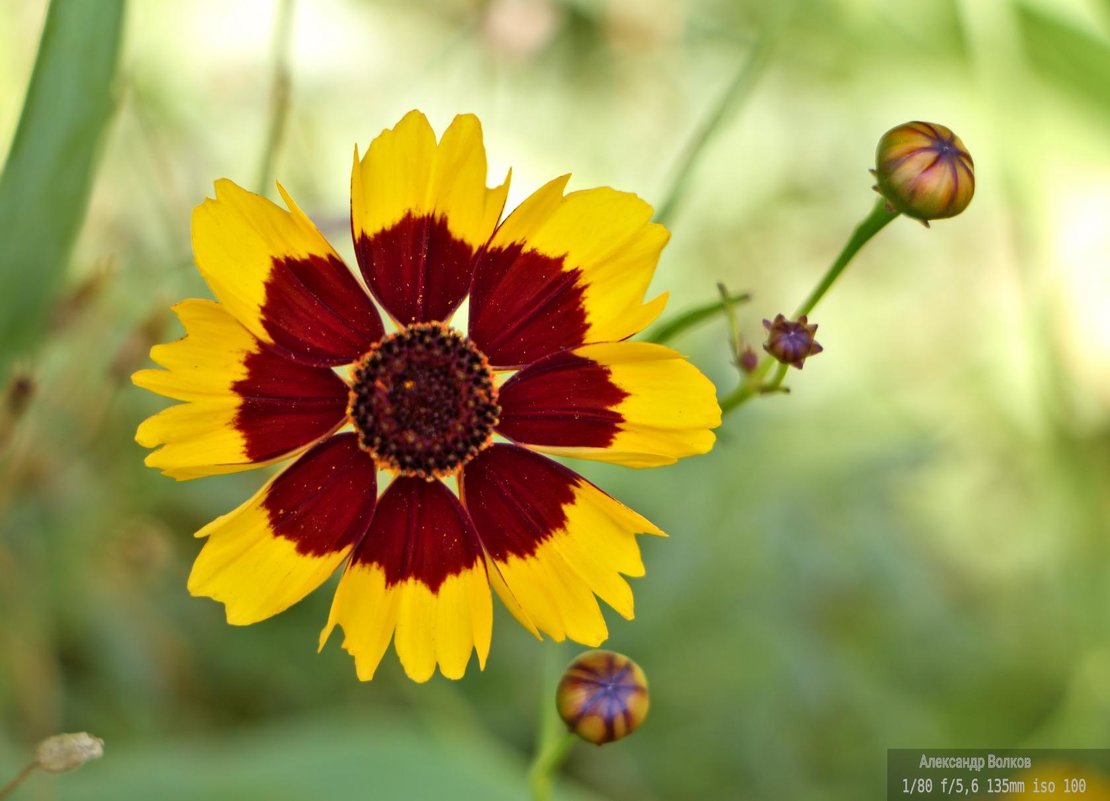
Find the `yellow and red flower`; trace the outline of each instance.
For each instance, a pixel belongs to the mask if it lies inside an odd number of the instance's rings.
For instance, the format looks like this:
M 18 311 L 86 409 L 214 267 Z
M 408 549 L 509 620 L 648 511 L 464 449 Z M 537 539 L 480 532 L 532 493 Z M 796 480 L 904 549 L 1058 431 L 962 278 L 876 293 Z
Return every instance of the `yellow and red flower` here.
M 182 402 L 143 421 L 135 439 L 153 450 L 145 462 L 180 480 L 237 471 L 295 458 L 250 500 L 197 532 L 206 540 L 188 580 L 191 593 L 223 602 L 229 623 L 250 625 L 300 601 L 346 562 L 320 643 L 339 625 L 360 679 L 371 679 L 391 639 L 408 676 L 424 682 L 438 669 L 448 678 L 462 677 L 473 650 L 483 667 L 491 641 L 491 586 L 527 630 L 597 646 L 608 636 L 597 597 L 631 619 L 633 596 L 624 577 L 644 574 L 635 535 L 662 531 L 545 453 L 648 468 L 710 450 L 721 417 L 712 384 L 680 355 L 660 345 L 625 341 L 659 316 L 667 296 L 643 299 L 669 232 L 650 221 L 653 209 L 638 197 L 605 187 L 563 194 L 568 176 L 547 183 L 500 223 L 509 181 L 490 190 L 479 121 L 469 114 L 457 117 L 438 142 L 424 115 L 412 111 L 354 160 L 350 223 L 364 288 L 319 231 L 279 186 L 287 210 L 224 179 L 193 215 L 195 261 L 218 301 L 186 300 L 175 307 L 187 336 L 150 352 L 162 370 L 142 370 L 134 375 L 135 384 Z M 466 334 L 449 326 L 452 317 L 469 294 Z M 391 320 L 388 333 L 374 300 Z

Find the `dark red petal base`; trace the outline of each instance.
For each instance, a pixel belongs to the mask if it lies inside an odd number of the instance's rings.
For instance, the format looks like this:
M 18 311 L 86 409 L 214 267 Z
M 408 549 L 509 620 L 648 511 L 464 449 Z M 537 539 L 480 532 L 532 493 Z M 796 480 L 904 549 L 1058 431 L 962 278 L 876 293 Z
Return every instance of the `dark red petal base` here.
M 247 375 L 232 385 L 232 390 L 244 399 L 233 423 L 245 440 L 246 453 L 250 460 L 260 462 L 276 458 L 316 440 L 334 430 L 345 419 L 348 387 L 331 369 L 307 366 L 290 361 L 264 345 L 262 351 L 248 355 L 245 361 Z
M 444 219 L 408 214 L 393 226 L 370 236 L 359 236 L 355 242 L 356 257 L 367 285 L 389 314 L 402 326 L 418 322 L 445 321 L 459 305 L 470 287 L 475 252 L 469 244 L 452 236 Z
M 503 561 L 512 556 L 529 557 L 547 539 L 567 522 L 564 508 L 574 501 L 574 488 L 580 480 L 575 473 L 547 458 L 514 445 L 495 444 L 481 452 L 464 468 L 460 484 L 463 502 L 477 530 L 482 544 L 489 555 L 496 560 Z
M 578 269 L 563 271 L 563 259 L 553 259 L 534 252 L 524 253 L 520 244 L 504 248 L 483 249 L 477 257 L 470 307 L 468 335 L 485 354 L 494 368 L 519 367 L 563 349 L 584 344 L 588 327 L 582 287 L 577 282 L 580 273 Z
M 481 547 L 470 521 L 455 495 L 441 481 L 401 476 L 395 479 L 382 495 L 368 533 L 351 558 L 354 563 L 378 565 L 383 571 L 388 586 L 412 579 L 419 580 L 435 593 L 446 579 L 474 566 L 481 557 Z
M 280 474 L 270 486 L 262 505 L 268 515 L 273 533 L 295 543 L 298 553 L 319 556 L 334 553 L 358 542 L 369 529 L 376 501 L 376 468 L 372 460 L 359 448 L 355 434 L 345 433 L 330 438 L 312 448 Z
M 612 443 L 624 418 L 616 409 L 629 394 L 613 383 L 607 367 L 567 350 L 544 358 L 513 375 L 500 389 L 501 414 L 497 432 L 511 439 L 534 445 L 557 447 L 590 447 L 603 448 Z
M 304 259 L 275 258 L 265 288 L 265 298 L 262 309 L 262 325 L 272 338 L 276 346 L 298 361 L 319 366 L 334 366 L 353 362 L 382 337 L 384 331 L 379 314 L 364 290 L 342 261 L 333 257 L 312 256 Z

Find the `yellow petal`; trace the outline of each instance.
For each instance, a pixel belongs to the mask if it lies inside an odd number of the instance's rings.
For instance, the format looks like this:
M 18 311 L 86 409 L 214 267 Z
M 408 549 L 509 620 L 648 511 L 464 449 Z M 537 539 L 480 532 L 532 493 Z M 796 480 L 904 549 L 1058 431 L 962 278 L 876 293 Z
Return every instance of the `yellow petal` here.
M 595 594 L 628 619 L 634 614 L 631 590 L 622 576 L 640 576 L 644 572 L 635 535 L 639 533 L 663 534 L 655 526 L 570 470 L 542 456 L 512 445 L 495 445 L 480 453 L 464 470 L 461 487 L 464 502 L 484 547 L 493 585 L 515 616 L 530 630 L 544 632 L 558 641 L 568 637 L 586 645 L 599 645 L 608 634 Z
M 216 182 L 216 198 L 207 199 L 194 210 L 192 228 L 193 247 L 198 269 L 226 310 L 261 341 L 278 346 L 300 360 L 317 365 L 338 365 L 352 362 L 368 350 L 382 335 L 381 321 L 368 296 L 325 238 L 279 186 L 289 211 L 225 179 Z
M 285 610 L 317 587 L 335 571 L 368 529 L 375 502 L 375 465 L 358 447 L 354 434 L 343 434 L 318 445 L 269 482 L 246 503 L 202 528 L 196 535 L 207 539 L 189 577 L 189 590 L 194 595 L 210 597 L 224 604 L 229 624 L 252 624 Z
M 437 145 L 434 132 L 423 114 L 415 110 L 408 113 L 393 129 L 384 131 L 373 142 L 361 162 L 357 157 L 352 176 L 352 228 L 355 238 L 371 236 L 394 225 L 407 215 L 443 217 L 453 235 L 476 249 L 488 240 L 500 216 L 508 190 L 508 180 L 495 189 L 486 189 L 487 166 L 480 122 L 472 115 L 458 115 Z
M 669 464 L 682 457 L 708 452 L 716 439 L 711 430 L 720 424 L 721 414 L 713 384 L 680 354 L 663 346 L 635 341 L 589 345 L 551 355 L 518 372 L 501 387 L 499 398 L 502 410 L 498 433 L 538 451 L 564 456 L 599 460 L 635 467 L 648 467 Z
M 141 423 L 135 437 L 142 446 L 156 449 L 145 462 L 180 480 L 249 469 L 277 461 L 300 452 L 341 425 L 346 416 L 347 386 L 331 369 L 295 363 L 256 339 L 219 304 L 203 300 L 187 300 L 174 307 L 186 330 L 184 339 L 153 347 L 151 357 L 165 369 L 140 370 L 131 377 L 136 385 L 187 403 L 168 408 Z
M 662 226 L 651 222 L 652 208 L 637 196 L 605 187 L 562 194 L 567 178 L 560 178 L 545 185 L 510 214 L 478 257 L 470 307 L 470 335 L 496 367 L 522 366 L 557 351 L 585 344 L 625 339 L 643 329 L 660 314 L 667 300 L 665 293 L 644 303 L 644 297 L 670 233 Z
M 496 189 L 486 189 L 487 168 L 480 124 L 472 115 L 457 116 L 438 144 L 425 116 L 415 111 L 407 114 L 395 128 L 383 132 L 372 144 L 361 162 L 356 149 L 352 180 L 351 218 L 357 259 L 368 287 L 398 325 L 448 319 L 464 298 L 471 284 L 475 252 L 488 241 L 501 214 L 508 188 L 508 181 Z
M 477 652 L 480 667 L 484 667 L 491 640 L 492 610 L 488 579 L 473 527 L 454 494 L 441 482 L 401 476 L 393 481 L 380 500 L 371 528 L 352 556 L 351 563 L 341 579 L 326 628 L 321 635 L 321 648 L 336 625 L 344 629 L 343 647 L 354 656 L 358 678 L 371 680 L 392 638 L 405 673 L 416 682 L 428 681 L 438 666 L 445 678 L 460 679 L 464 674 L 472 652 Z

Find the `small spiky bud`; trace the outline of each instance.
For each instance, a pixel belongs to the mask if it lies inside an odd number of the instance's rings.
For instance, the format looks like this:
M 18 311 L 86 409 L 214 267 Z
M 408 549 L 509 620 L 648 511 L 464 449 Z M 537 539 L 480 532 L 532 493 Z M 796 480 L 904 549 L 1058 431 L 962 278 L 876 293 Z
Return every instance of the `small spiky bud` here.
M 751 346 L 745 346 L 739 355 L 737 362 L 740 369 L 745 373 L 750 373 L 756 369 L 759 360 L 757 355 Z
M 54 774 L 73 770 L 89 761 L 103 757 L 103 740 L 85 732 L 54 735 L 44 740 L 36 748 L 35 764 L 41 769 Z
M 937 124 L 915 121 L 895 127 L 881 137 L 876 150 L 876 169 L 871 171 L 877 180 L 876 190 L 885 198 L 892 209 L 922 221 L 928 227 L 928 220 L 955 217 L 968 206 L 974 193 L 974 167 L 972 158 L 960 139 L 949 128 Z
M 808 324 L 807 316 L 803 315 L 796 321 L 790 321 L 782 314 L 777 314 L 773 321 L 763 319 L 763 326 L 768 332 L 768 337 L 763 347 L 765 351 L 780 362 L 802 369 L 806 358 L 824 351 L 814 338 L 818 324 Z
M 623 738 L 639 727 L 646 717 L 649 707 L 649 697 L 646 677 L 641 668 L 627 656 L 607 650 L 591 650 L 582 654 L 569 664 L 557 688 L 556 701 L 559 714 L 570 730 L 579 737 L 589 742 L 600 745 Z

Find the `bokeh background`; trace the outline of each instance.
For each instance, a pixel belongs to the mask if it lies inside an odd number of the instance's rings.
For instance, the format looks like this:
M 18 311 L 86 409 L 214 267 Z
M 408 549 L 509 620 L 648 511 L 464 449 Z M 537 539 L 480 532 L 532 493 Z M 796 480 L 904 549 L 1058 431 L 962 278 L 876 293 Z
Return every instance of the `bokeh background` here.
M 294 4 L 283 57 L 279 3 L 261 0 L 134 0 L 127 5 L 110 108 L 101 127 L 75 97 L 45 87 L 36 104 L 74 153 L 91 152 L 87 214 L 80 189 L 50 193 L 82 171 L 79 162 L 33 163 L 0 187 L 1 380 L 5 382 L 0 461 L 0 780 L 16 772 L 40 737 L 83 729 L 107 739 L 107 757 L 68 776 L 34 776 L 16 795 L 28 799 L 522 799 L 548 661 L 572 658 L 577 648 L 537 642 L 499 609 L 489 667 L 458 682 L 407 683 L 391 652 L 374 682 L 360 685 L 338 643 L 314 652 L 331 596 L 327 586 L 284 615 L 248 629 L 227 627 L 220 605 L 185 592 L 198 527 L 246 499 L 265 478 L 257 472 L 177 483 L 144 467 L 133 429 L 163 402 L 129 385 L 152 343 L 180 335 L 168 304 L 208 293 L 190 263 L 189 212 L 224 175 L 250 187 L 276 176 L 346 255 L 350 153 L 416 106 L 442 131 L 457 111 L 481 116 L 494 178 L 513 166 L 511 207 L 548 178 L 573 171 L 572 188 L 609 184 L 661 204 L 681 179 L 655 289 L 672 291 L 671 313 L 713 300 L 717 280 L 755 295 L 740 311 L 741 330 L 758 344 L 761 318 L 796 307 L 873 201 L 868 172 L 877 138 L 892 125 L 919 118 L 953 127 L 975 158 L 979 191 L 967 213 L 930 229 L 899 219 L 866 248 L 814 315 L 826 352 L 787 378 L 792 394 L 759 399 L 726 418 L 713 454 L 649 472 L 574 465 L 672 534 L 642 542 L 649 575 L 636 583 L 637 621 L 610 614 L 611 646 L 640 661 L 653 685 L 649 723 L 626 742 L 574 751 L 559 789 L 565 799 L 855 800 L 881 794 L 888 746 L 1106 746 L 1110 739 L 1110 3 L 1105 0 L 488 0 L 316 0 Z M 15 135 L 48 6 L 44 0 L 0 0 L 0 154 Z M 719 318 L 675 342 L 727 393 L 737 380 Z M 689 171 L 682 158 L 754 52 L 757 60 Z M 101 20 L 58 59 L 111 48 L 110 1 Z M 275 74 L 286 104 L 286 125 L 274 140 Z

